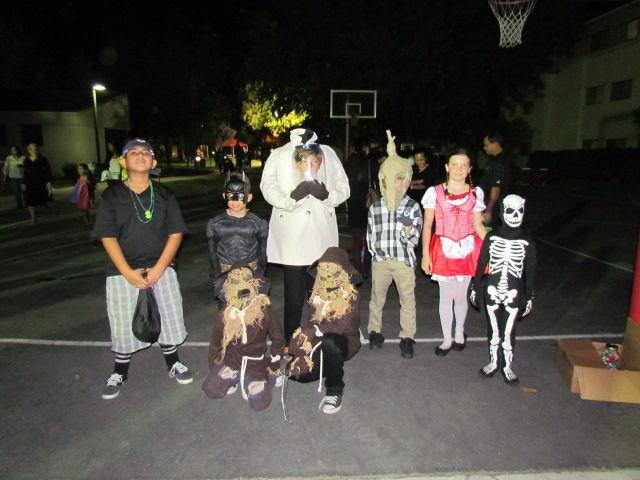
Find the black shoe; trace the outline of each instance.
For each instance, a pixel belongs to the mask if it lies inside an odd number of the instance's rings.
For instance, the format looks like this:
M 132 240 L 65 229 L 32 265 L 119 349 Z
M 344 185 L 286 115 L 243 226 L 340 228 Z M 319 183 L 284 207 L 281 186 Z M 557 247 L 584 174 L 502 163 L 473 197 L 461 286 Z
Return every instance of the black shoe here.
M 403 338 L 400 342 L 401 357 L 409 359 L 414 357 L 414 350 L 413 346 L 416 342 L 410 338 Z
M 372 331 L 369 335 L 369 348 L 372 349 L 382 348 L 385 338 L 382 334 L 374 331 Z
M 467 335 L 465 332 L 464 337 L 464 343 L 458 343 L 454 341 L 453 341 L 452 345 L 452 349 L 456 351 L 463 351 L 466 346 Z
M 440 356 L 446 356 L 453 347 L 453 343 L 449 348 L 445 349 L 440 348 L 439 346 L 435 348 L 435 355 Z

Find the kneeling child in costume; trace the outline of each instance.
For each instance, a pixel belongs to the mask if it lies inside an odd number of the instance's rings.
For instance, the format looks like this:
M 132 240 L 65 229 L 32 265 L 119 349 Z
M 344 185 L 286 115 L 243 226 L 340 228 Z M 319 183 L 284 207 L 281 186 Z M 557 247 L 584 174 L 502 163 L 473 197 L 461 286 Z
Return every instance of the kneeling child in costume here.
M 312 313 L 310 319 L 294 332 L 289 347 L 289 353 L 294 357 L 289 366 L 292 380 L 307 383 L 326 377 L 325 382 L 326 394 L 319 406 L 322 412 L 328 414 L 337 413 L 341 408 L 344 386 L 344 363 L 355 355 L 361 346 L 359 328 L 359 294 L 354 285 L 362 282 L 359 274 L 349 262 L 346 251 L 338 247 L 330 247 L 324 253 L 311 273 L 315 275 L 315 281 L 309 301 Z
M 214 398 L 220 398 L 234 393 L 239 385 L 243 397 L 254 411 L 264 410 L 270 405 L 272 398 L 272 390 L 279 375 L 280 361 L 284 346 L 284 337 L 281 325 L 270 314 L 270 299 L 260 291 L 268 291 L 266 279 L 261 278 L 248 267 L 234 267 L 226 274 L 219 278 L 220 296 L 225 300 L 224 308 L 219 311 L 214 322 L 213 333 L 209 348 L 209 361 L 210 371 L 202 387 L 207 396 Z M 267 358 L 267 336 L 271 339 L 270 358 Z

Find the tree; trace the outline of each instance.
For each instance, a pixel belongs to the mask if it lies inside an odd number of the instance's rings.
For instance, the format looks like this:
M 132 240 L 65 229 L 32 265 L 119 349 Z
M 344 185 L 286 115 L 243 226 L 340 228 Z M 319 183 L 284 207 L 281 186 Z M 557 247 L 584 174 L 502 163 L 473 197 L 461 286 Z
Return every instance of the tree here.
M 308 116 L 307 112 L 300 108 L 294 108 L 288 111 L 284 111 L 284 107 L 279 106 L 280 103 L 278 95 L 272 92 L 265 86 L 263 82 L 251 82 L 246 85 L 244 91 L 244 97 L 242 103 L 242 115 L 243 119 L 251 129 L 257 131 L 265 129 L 276 137 L 294 127 L 302 124 Z

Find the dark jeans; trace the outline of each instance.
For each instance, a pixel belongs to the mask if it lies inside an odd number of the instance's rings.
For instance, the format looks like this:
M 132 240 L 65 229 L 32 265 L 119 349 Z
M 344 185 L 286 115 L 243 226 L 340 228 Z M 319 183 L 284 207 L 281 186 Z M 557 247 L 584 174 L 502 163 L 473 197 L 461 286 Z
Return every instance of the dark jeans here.
M 322 344 L 314 353 L 312 359 L 314 366 L 311 372 L 296 379 L 292 377 L 291 379 L 303 383 L 307 383 L 319 380 L 320 360 L 320 350 L 324 353 L 323 374 L 325 378 L 325 385 L 326 395 L 342 395 L 345 385 L 343 380 L 345 359 L 348 353 L 348 343 L 347 339 L 344 335 L 333 333 L 326 333 L 322 338 Z
M 303 308 L 307 295 L 313 284 L 313 279 L 307 272 L 308 266 L 292 266 L 284 265 L 284 332 L 286 341 L 288 345 L 294 331 L 300 326 L 301 317 Z
M 9 178 L 9 186 L 14 195 L 15 200 L 17 208 L 22 208 L 24 207 L 22 191 L 22 178 Z

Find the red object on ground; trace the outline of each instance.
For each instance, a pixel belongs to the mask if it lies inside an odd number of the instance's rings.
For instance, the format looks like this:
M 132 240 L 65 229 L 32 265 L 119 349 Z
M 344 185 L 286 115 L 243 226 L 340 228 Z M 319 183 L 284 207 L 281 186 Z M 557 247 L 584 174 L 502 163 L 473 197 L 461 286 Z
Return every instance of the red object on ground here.
M 630 320 L 639 325 L 640 325 L 640 235 L 639 233 L 634 271 L 634 275 L 629 315 Z

